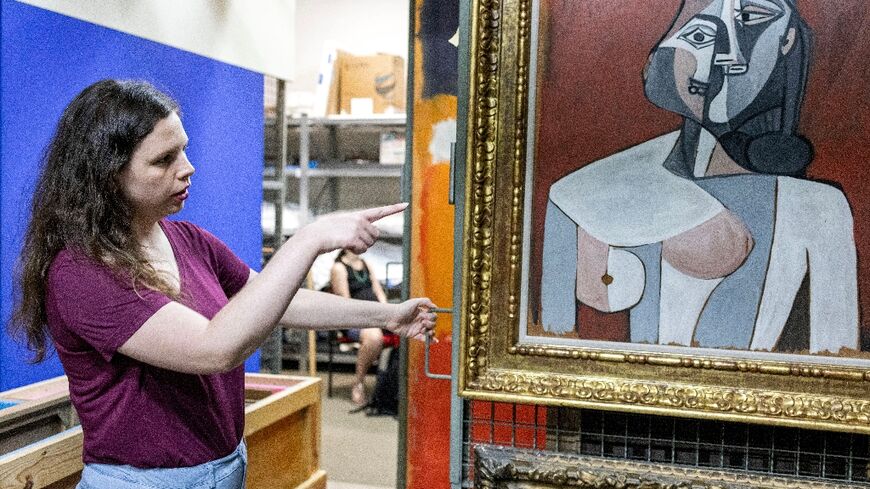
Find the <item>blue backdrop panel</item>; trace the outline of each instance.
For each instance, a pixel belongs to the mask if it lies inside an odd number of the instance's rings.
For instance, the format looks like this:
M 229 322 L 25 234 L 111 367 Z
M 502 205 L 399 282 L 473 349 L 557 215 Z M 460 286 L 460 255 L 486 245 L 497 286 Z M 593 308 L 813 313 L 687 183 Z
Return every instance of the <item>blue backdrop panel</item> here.
M 104 78 L 146 79 L 173 96 L 182 106 L 182 119 L 190 139 L 188 154 L 196 169 L 185 210 L 173 218 L 193 221 L 219 236 L 251 267 L 259 270 L 262 242 L 260 213 L 263 146 L 262 75 L 153 42 L 12 1 L 0 0 L 2 23 L 2 60 L 0 64 L 2 135 L 0 141 L 0 299 L 2 324 L 6 324 L 12 312 L 14 268 L 29 213 L 28 206 L 43 151 L 66 104 L 87 85 Z M 40 365 L 27 364 L 28 353 L 4 333 L 0 345 L 0 390 L 10 388 L 62 374 L 56 354 Z M 258 370 L 259 358 L 248 359 L 248 370 Z

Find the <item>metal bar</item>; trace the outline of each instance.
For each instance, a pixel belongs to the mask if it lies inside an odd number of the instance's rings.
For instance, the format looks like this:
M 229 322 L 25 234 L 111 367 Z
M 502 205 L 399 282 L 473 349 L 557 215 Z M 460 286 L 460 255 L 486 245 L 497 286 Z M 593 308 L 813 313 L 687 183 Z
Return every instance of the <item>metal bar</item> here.
M 303 114 L 300 121 L 299 171 L 299 195 L 300 219 L 299 226 L 300 228 L 308 223 L 310 215 L 309 206 L 309 180 L 308 175 L 309 171 L 310 149 L 310 125 L 307 115 Z
M 467 120 L 469 112 L 470 72 L 470 50 L 471 14 L 474 2 L 470 0 L 459 0 L 458 47 L 456 138 L 456 149 L 450 153 L 462 156 L 454 167 L 454 194 L 464 195 L 466 163 L 465 164 Z M 461 488 L 464 484 L 462 469 L 463 453 L 463 435 L 461 423 L 466 410 L 470 410 L 470 402 L 459 397 L 459 376 L 455 375 L 451 381 L 450 446 L 450 469 L 449 476 L 451 489 Z M 454 307 L 460 307 L 462 291 L 462 258 L 464 251 L 463 229 L 465 205 L 464 198 L 454 202 L 454 220 L 453 303 Z M 461 349 L 463 345 L 460 332 L 460 323 L 458 315 L 453 315 L 452 328 L 452 349 L 451 370 L 459 373 L 460 365 Z M 468 454 L 469 462 L 472 454 Z
M 431 379 L 442 380 L 451 380 L 452 376 L 448 374 L 438 374 L 430 372 L 430 353 L 431 337 L 427 335 L 425 342 L 425 353 L 424 357 L 425 363 L 425 375 Z
M 336 341 L 336 331 L 328 331 L 328 364 L 327 397 L 332 399 L 333 395 L 333 371 L 334 367 L 333 363 L 334 353 L 334 348 Z
M 396 489 L 406 489 L 408 470 L 408 395 L 408 340 L 403 337 L 400 341 L 399 356 L 399 414 L 396 484 Z M 400 181 L 401 201 L 411 203 L 413 195 L 412 181 L 414 134 L 413 130 L 415 90 L 409 88 L 406 92 L 406 115 L 402 122 L 405 132 L 405 157 Z M 406 300 L 410 297 L 411 263 L 411 248 L 413 205 L 409 205 L 404 214 L 402 249 L 402 275 L 401 300 Z M 415 3 L 408 2 L 408 65 L 406 87 L 415 87 L 415 49 L 418 38 L 415 31 L 417 24 L 416 16 L 417 12 Z
M 276 127 L 276 140 L 280 146 L 278 165 L 275 172 L 279 183 L 277 199 L 275 206 L 275 231 L 273 237 L 274 248 L 276 252 L 283 243 L 283 212 L 286 199 L 286 183 L 284 179 L 284 170 L 287 160 L 287 135 L 285 103 L 286 93 L 286 81 L 278 78 L 277 82 L 276 113 L 276 120 L 281 121 Z M 283 333 L 280 326 L 277 325 L 261 348 L 261 353 L 264 357 L 260 364 L 274 374 L 280 374 L 282 365 L 283 355 L 282 341 Z
M 285 107 L 286 80 L 277 80 L 277 101 L 276 120 L 280 122 L 276 125 L 277 135 L 277 139 L 279 146 L 279 158 L 276 166 L 275 173 L 276 178 L 279 183 L 278 192 L 278 198 L 276 203 L 275 214 L 274 248 L 277 252 L 283 242 L 283 212 L 287 197 L 287 193 L 285 177 L 285 171 L 288 161 L 287 142 L 288 134 Z
M 494 441 L 495 417 L 495 402 L 489 402 L 490 411 L 489 420 L 489 443 L 494 445 L 495 439 Z
M 511 437 L 511 446 L 516 448 L 516 432 L 517 428 L 516 415 L 516 410 L 517 406 L 515 403 L 510 406 L 512 406 Z
M 849 435 L 849 450 L 848 461 L 846 469 L 847 481 L 853 481 L 853 476 L 854 454 L 854 442 L 855 440 L 854 435 Z
M 425 343 L 425 352 L 424 359 L 425 367 L 424 372 L 427 377 L 439 380 L 448 380 L 452 379 L 452 376 L 448 374 L 438 374 L 430 372 L 430 355 L 431 337 L 427 336 Z M 440 313 L 453 314 L 453 308 L 431 308 L 431 312 Z
M 448 192 L 448 202 L 451 206 L 455 204 L 455 167 L 456 169 L 455 160 L 455 150 L 456 142 L 454 141 L 450 143 L 449 173 Z
M 309 221 L 309 178 L 308 180 L 310 126 L 307 114 L 302 114 L 299 122 L 300 126 L 299 135 L 300 139 L 299 144 L 299 165 L 300 169 L 299 178 L 299 205 L 300 211 L 298 229 L 306 225 Z M 304 341 L 301 349 L 299 361 L 299 370 L 301 374 L 313 375 L 313 372 L 316 367 L 316 348 L 311 347 L 312 340 L 309 334 L 308 341 Z M 286 186 L 286 180 L 283 176 L 281 180 Z M 287 162 L 282 162 L 282 174 L 284 165 L 285 166 Z

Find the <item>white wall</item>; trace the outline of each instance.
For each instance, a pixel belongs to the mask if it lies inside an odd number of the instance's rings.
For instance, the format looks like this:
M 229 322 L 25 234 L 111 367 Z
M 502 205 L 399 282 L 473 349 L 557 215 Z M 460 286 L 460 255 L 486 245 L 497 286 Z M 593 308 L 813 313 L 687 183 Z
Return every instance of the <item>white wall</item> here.
M 21 0 L 29 4 L 195 53 L 258 72 L 284 78 L 292 78 L 295 52 L 293 28 L 294 22 L 294 0 L 259 0 L 255 3 L 248 0 L 130 0 Z M 318 3 L 306 0 L 305 4 Z
M 408 39 L 410 0 L 296 0 L 296 13 L 295 18 L 296 70 L 294 79 L 288 85 L 288 90 L 314 92 L 324 43 L 331 41 L 335 43 L 335 47 L 360 55 L 381 52 L 400 55 L 408 61 Z

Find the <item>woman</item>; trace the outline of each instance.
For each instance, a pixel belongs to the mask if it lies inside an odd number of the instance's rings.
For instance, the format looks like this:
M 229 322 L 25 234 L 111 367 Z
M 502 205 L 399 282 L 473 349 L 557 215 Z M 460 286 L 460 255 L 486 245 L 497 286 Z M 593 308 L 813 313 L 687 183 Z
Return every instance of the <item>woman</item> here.
M 330 281 L 332 292 L 345 298 L 349 298 L 387 303 L 387 298 L 380 283 L 366 262 L 355 253 L 349 250 L 342 250 L 337 256 L 332 268 Z M 364 383 L 366 373 L 379 357 L 383 349 L 384 332 L 379 328 L 353 328 L 348 331 L 348 336 L 355 341 L 359 341 L 361 345 L 357 355 L 355 370 L 355 377 L 351 392 L 352 401 L 359 406 L 364 406 L 367 402 Z
M 85 466 L 79 488 L 188 487 L 244 488 L 246 456 L 242 439 L 244 416 L 244 360 L 265 340 L 276 325 L 324 329 L 383 325 L 401 335 L 422 338 L 432 330 L 434 320 L 429 299 L 415 299 L 394 305 L 349 300 L 299 288 L 316 255 L 342 247 L 362 253 L 379 236 L 371 222 L 404 209 L 403 204 L 331 216 L 304 227 L 282 246 L 259 275 L 251 270 L 217 238 L 193 224 L 164 219 L 184 208 L 194 170 L 184 151 L 189 141 L 179 118 L 179 108 L 173 100 L 145 82 L 104 80 L 85 88 L 66 108 L 48 150 L 33 200 L 32 213 L 21 257 L 21 299 L 14 322 L 39 361 L 45 357 L 47 334 L 51 338 L 69 380 L 71 400 L 82 422 Z

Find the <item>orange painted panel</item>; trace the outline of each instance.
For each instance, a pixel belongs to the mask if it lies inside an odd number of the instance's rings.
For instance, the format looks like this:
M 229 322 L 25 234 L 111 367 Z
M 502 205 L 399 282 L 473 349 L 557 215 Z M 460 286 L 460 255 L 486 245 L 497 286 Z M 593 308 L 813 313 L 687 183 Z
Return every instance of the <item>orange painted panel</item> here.
M 410 291 L 412 296 L 428 296 L 440 307 L 452 307 L 453 267 L 454 207 L 448 204 L 449 159 L 436 159 L 430 149 L 436 127 L 448 127 L 455 121 L 457 108 L 456 97 L 448 95 L 438 95 L 424 100 L 420 95 L 422 90 L 421 53 L 418 42 L 415 67 L 415 100 L 413 112 L 412 223 L 410 277 Z M 424 346 L 417 341 L 410 344 L 408 371 L 407 460 L 406 488 L 449 488 L 450 381 L 429 379 L 424 373 Z M 432 346 L 430 358 L 430 370 L 437 373 L 449 373 L 451 368 L 451 351 L 452 317 L 442 313 L 436 324 L 436 337 L 440 342 Z

